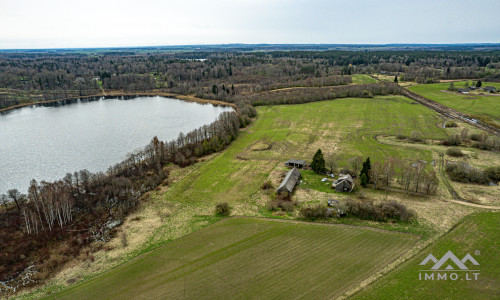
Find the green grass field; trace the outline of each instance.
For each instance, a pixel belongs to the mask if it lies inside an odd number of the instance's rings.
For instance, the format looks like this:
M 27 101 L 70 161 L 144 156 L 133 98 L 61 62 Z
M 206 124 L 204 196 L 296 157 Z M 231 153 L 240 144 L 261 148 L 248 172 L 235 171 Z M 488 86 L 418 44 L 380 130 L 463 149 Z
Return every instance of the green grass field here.
M 375 83 L 378 81 L 373 78 L 367 75 L 363 74 L 356 74 L 351 76 L 353 84 L 366 84 Z
M 365 227 L 328 225 L 249 218 L 233 218 L 224 220 L 173 242 L 161 248 L 133 260 L 99 277 L 58 294 L 53 297 L 59 299 L 220 299 L 276 298 L 287 299 L 295 298 L 328 299 L 342 295 L 354 284 L 363 280 L 395 259 L 407 250 L 419 239 L 413 235 L 369 229 Z
M 355 299 L 500 299 L 500 269 L 499 248 L 500 235 L 499 231 L 500 225 L 500 213 L 489 212 L 476 214 L 468 217 L 454 229 L 435 243 L 425 249 L 417 256 L 409 260 L 365 290 L 354 296 Z M 476 266 L 466 264 L 469 268 L 480 269 L 478 280 L 467 280 L 463 277 L 455 281 L 451 280 L 419 280 L 419 272 L 423 267 L 418 264 L 431 252 L 439 260 L 447 251 L 451 251 L 461 260 L 468 252 L 475 258 L 480 265 Z
M 250 196 L 258 191 L 272 169 L 291 158 L 310 160 L 319 147 L 325 155 L 337 155 L 340 168 L 350 157 L 357 156 L 369 157 L 373 160 L 382 160 L 389 156 L 412 159 L 433 160 L 431 151 L 388 146 L 377 142 L 372 136 L 378 134 L 393 135 L 400 134 L 409 135 L 414 131 L 419 131 L 427 138 L 444 138 L 447 132 L 435 125 L 441 120 L 436 113 L 401 96 L 384 96 L 372 98 L 350 98 L 296 105 L 268 106 L 258 108 L 259 117 L 249 130 L 242 133 L 228 149 L 189 174 L 187 178 L 174 186 L 166 196 L 168 200 L 194 203 L 222 201 L 235 202 L 249 200 Z M 260 150 L 267 147 L 271 149 Z
M 450 83 L 438 83 L 434 84 L 429 84 L 413 86 L 408 89 L 427 98 L 440 103 L 463 113 L 473 115 L 477 117 L 486 117 L 486 120 L 490 120 L 500 126 L 500 96 L 480 96 L 472 94 L 459 95 L 451 93 L 447 93 L 442 91 L 448 89 Z M 483 82 L 483 86 L 494 86 L 498 89 L 500 89 L 500 83 Z M 463 82 L 455 82 L 455 88 L 463 88 Z

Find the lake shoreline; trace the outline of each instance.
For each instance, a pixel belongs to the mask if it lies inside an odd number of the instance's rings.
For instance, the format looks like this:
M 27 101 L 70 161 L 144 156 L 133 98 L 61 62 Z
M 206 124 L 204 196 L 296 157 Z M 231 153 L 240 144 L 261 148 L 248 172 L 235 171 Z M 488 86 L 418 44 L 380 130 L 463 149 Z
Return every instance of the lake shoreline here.
M 237 110 L 237 106 L 235 104 L 217 100 L 211 100 L 203 99 L 196 97 L 192 95 L 185 95 L 159 91 L 143 92 L 126 92 L 119 90 L 112 90 L 105 93 L 85 96 L 65 98 L 54 100 L 38 101 L 30 103 L 24 103 L 15 105 L 0 109 L 0 114 L 6 113 L 13 110 L 20 109 L 25 107 L 29 107 L 35 105 L 40 105 L 54 103 L 64 101 L 71 101 L 81 99 L 85 99 L 103 97 L 126 97 L 155 96 L 159 96 L 171 98 L 188 102 L 193 102 L 201 104 L 211 104 L 217 106 L 227 106 Z

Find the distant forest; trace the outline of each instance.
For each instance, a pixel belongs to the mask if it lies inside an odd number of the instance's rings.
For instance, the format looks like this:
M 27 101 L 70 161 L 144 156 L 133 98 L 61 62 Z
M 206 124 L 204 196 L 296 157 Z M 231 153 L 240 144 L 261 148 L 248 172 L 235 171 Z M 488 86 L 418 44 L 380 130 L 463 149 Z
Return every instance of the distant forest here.
M 133 48 L 118 49 L 4 50 L 0 51 L 0 108 L 28 102 L 70 98 L 103 94 L 103 90 L 120 90 L 126 92 L 145 92 L 155 90 L 180 94 L 193 94 L 202 98 L 235 102 L 239 99 L 245 99 L 248 95 L 285 87 L 319 87 L 345 85 L 352 82 L 351 74 L 379 74 L 398 76 L 399 80 L 429 83 L 442 79 L 477 78 L 500 79 L 500 45 L 387 45 L 383 46 L 365 45 L 354 46 L 316 45 L 225 45 L 219 46 L 201 46 Z

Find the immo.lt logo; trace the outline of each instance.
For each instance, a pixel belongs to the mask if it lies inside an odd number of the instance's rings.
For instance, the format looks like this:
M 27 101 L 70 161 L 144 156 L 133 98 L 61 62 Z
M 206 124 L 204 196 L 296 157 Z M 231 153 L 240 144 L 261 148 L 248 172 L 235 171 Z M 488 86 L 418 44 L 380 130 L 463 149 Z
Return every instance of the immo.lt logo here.
M 427 266 L 430 262 L 434 263 L 429 269 L 419 270 L 419 280 L 478 280 L 480 270 L 475 267 L 473 269 L 469 269 L 466 265 L 467 262 L 469 265 L 478 266 L 479 264 L 470 254 L 466 254 L 462 260 L 459 259 L 449 250 L 442 258 L 438 260 L 430 253 L 420 264 L 422 266 Z M 476 251 L 475 254 L 479 255 L 480 251 Z

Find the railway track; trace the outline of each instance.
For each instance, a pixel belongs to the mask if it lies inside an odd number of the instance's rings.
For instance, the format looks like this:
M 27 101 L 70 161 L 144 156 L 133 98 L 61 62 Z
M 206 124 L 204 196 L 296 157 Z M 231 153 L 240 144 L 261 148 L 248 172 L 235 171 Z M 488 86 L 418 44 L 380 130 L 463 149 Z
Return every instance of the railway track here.
M 465 122 L 480 129 L 484 130 L 496 136 L 500 136 L 500 129 L 494 127 L 487 124 L 482 123 L 478 120 L 473 119 L 468 117 L 461 113 L 453 109 L 436 102 L 417 94 L 410 91 L 400 86 L 401 93 L 407 97 L 427 107 L 428 107 L 445 116 L 459 121 Z

